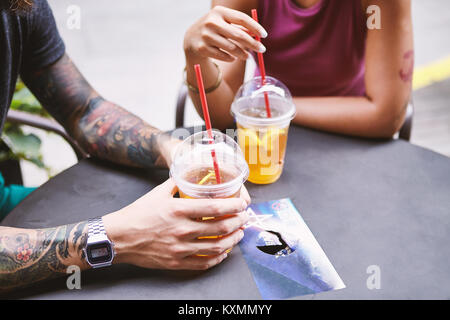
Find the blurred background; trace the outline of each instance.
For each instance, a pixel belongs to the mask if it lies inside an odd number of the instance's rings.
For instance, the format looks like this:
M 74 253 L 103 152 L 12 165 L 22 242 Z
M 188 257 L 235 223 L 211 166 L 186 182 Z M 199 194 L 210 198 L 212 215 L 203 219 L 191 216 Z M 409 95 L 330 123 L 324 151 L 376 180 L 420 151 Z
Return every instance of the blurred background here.
M 68 53 L 91 84 L 106 98 L 126 108 L 160 129 L 172 129 L 174 125 L 176 96 L 181 83 L 184 60 L 182 45 L 185 30 L 197 19 L 209 10 L 210 0 L 185 1 L 179 0 L 131 0 L 127 1 L 87 0 L 48 0 L 53 10 L 59 30 L 66 44 Z M 450 31 L 450 0 L 413 0 L 413 14 L 415 45 L 415 75 L 413 99 L 415 110 L 411 143 L 425 147 L 450 157 L 450 80 L 446 79 L 450 76 L 450 42 L 448 38 Z M 26 161 L 21 161 L 25 186 L 38 186 L 47 180 L 49 175 L 54 175 L 76 163 L 76 158 L 69 145 L 56 135 L 30 128 L 25 128 L 26 132 L 35 133 L 42 141 L 41 152 L 43 157 L 42 161 L 49 167 L 49 171 L 43 170 Z M 186 125 L 203 123 L 190 104 L 186 114 Z M 81 11 L 79 25 L 73 25 L 74 8 Z

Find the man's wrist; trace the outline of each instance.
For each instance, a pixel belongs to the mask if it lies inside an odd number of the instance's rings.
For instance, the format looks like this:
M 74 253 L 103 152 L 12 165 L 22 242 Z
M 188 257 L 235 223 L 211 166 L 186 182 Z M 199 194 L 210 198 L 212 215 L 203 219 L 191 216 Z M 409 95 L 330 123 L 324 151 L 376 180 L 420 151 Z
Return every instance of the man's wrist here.
M 124 227 L 123 218 L 122 220 L 120 212 L 113 212 L 115 213 L 108 214 L 102 217 L 103 223 L 105 228 L 106 234 L 110 241 L 114 242 L 115 256 L 113 264 L 123 263 L 127 263 L 126 258 L 127 247 L 126 244 L 127 233 Z
M 172 161 L 173 156 L 177 147 L 182 141 L 169 135 L 164 133 L 160 136 L 158 140 L 159 150 L 161 155 L 164 159 L 168 168 L 170 168 Z

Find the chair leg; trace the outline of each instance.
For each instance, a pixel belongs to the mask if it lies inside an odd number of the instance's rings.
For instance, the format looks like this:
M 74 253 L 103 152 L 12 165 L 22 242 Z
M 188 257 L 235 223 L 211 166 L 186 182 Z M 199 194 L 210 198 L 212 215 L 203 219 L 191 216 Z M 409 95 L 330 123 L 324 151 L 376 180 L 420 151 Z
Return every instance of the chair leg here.
M 186 85 L 183 83 L 180 87 L 178 94 L 176 105 L 175 128 L 179 128 L 180 127 L 184 127 L 185 109 L 186 102 L 188 93 L 188 89 Z
M 410 141 L 411 134 L 412 128 L 412 123 L 414 112 L 413 104 L 410 102 L 407 107 L 406 115 L 404 123 L 402 127 L 399 132 L 399 138 L 408 141 Z
M 2 174 L 5 181 L 5 185 L 15 184 L 19 185 L 23 185 L 23 179 L 21 171 L 20 162 L 16 160 L 10 159 L 4 161 L 0 163 L 0 173 Z

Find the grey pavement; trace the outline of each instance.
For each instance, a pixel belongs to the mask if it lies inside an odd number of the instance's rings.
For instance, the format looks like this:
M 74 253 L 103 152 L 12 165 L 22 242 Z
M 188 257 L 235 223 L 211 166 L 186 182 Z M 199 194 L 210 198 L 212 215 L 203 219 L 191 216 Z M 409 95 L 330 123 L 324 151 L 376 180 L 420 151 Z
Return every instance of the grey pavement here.
M 448 41 L 450 32 L 450 1 L 446 0 L 413 0 L 413 6 L 412 10 L 413 16 L 414 40 L 415 44 L 415 58 L 416 66 L 422 66 L 450 55 L 450 41 Z M 396 1 L 403 1 L 401 0 L 393 0 Z
M 197 18 L 206 13 L 210 5 L 210 0 L 183 1 L 179 0 L 131 0 L 127 1 L 87 0 L 48 0 L 53 10 L 60 32 L 66 43 L 67 51 L 82 72 L 93 86 L 106 98 L 126 108 L 162 129 L 171 129 L 174 125 L 174 106 L 178 87 L 181 83 L 184 60 L 182 46 L 184 32 Z M 450 43 L 447 38 L 450 33 L 450 0 L 413 0 L 413 13 L 415 37 L 416 66 L 425 65 L 440 58 L 450 55 Z M 69 149 L 55 138 L 45 136 L 44 149 L 44 158 L 55 168 L 55 173 L 75 163 L 76 159 Z M 24 171 L 26 185 L 37 185 L 46 180 L 45 174 L 25 165 Z M 67 21 L 70 15 L 67 11 L 70 5 L 77 5 L 81 11 L 81 26 L 79 30 L 68 28 Z M 186 125 L 193 125 L 202 122 L 192 107 L 188 107 Z

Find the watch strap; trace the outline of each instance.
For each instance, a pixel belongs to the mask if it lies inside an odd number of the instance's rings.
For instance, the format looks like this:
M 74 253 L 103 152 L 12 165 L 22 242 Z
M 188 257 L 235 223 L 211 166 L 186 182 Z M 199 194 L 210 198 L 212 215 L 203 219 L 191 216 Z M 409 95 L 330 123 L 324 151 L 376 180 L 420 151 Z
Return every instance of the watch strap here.
M 106 233 L 102 219 L 102 217 L 95 217 L 97 218 L 92 218 L 88 220 L 88 237 L 92 237 L 100 235 L 105 235 L 106 237 Z

